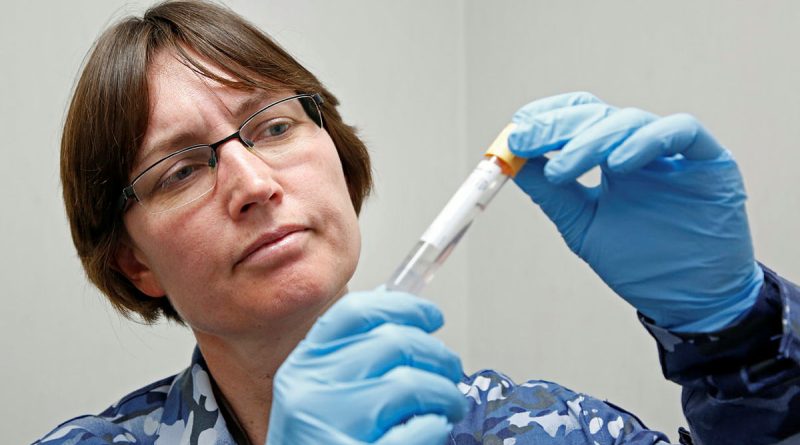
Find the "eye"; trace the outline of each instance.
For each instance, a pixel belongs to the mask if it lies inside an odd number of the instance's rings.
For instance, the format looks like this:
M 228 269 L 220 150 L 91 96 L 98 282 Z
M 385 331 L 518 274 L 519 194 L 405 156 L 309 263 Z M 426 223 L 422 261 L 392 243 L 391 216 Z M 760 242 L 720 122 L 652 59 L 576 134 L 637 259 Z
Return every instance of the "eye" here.
M 279 136 L 283 134 L 288 131 L 289 127 L 289 123 L 277 123 L 269 126 L 266 130 L 267 134 L 271 137 Z
M 252 140 L 255 144 L 260 145 L 274 143 L 285 139 L 291 137 L 295 124 L 293 120 L 286 118 L 275 118 L 256 123 L 252 128 Z
M 168 192 L 189 184 L 195 180 L 204 170 L 208 168 L 208 164 L 199 164 L 195 163 L 189 164 L 184 163 L 182 164 L 177 164 L 164 174 L 158 182 L 154 192 L 159 193 Z

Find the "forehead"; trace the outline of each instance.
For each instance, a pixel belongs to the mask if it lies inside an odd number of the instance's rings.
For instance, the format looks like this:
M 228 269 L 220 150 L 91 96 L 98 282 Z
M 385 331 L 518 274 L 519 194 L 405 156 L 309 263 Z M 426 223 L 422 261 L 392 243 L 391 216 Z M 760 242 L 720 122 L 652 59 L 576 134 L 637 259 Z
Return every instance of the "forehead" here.
M 149 98 L 151 105 L 150 114 L 152 118 L 170 103 L 166 99 L 176 100 L 185 97 L 189 99 L 210 95 L 216 96 L 219 100 L 234 99 L 238 96 L 249 95 L 252 91 L 231 88 L 205 75 L 195 68 L 174 51 L 163 50 L 156 53 L 148 66 L 147 73 Z M 234 82 L 235 78 L 221 68 L 199 55 L 189 51 L 190 55 L 203 65 L 204 69 L 214 76 Z
M 147 129 L 136 157 L 134 170 L 171 152 L 192 144 L 214 142 L 216 136 L 223 137 L 235 130 L 244 118 L 261 107 L 290 93 L 289 89 L 251 90 L 232 88 L 204 75 L 183 61 L 172 51 L 163 50 L 155 54 L 149 65 L 147 73 L 149 110 Z M 234 81 L 233 77 L 222 69 L 196 54 L 192 54 L 211 74 Z

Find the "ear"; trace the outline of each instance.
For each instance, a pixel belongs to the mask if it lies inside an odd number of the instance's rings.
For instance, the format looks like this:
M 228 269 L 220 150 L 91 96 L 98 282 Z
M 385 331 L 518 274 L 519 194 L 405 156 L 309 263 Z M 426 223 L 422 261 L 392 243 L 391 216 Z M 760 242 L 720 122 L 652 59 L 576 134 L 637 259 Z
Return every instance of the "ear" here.
M 115 256 L 116 268 L 131 281 L 132 284 L 144 294 L 154 298 L 164 297 L 166 293 L 158 281 L 142 253 L 126 236 L 120 243 L 117 249 Z

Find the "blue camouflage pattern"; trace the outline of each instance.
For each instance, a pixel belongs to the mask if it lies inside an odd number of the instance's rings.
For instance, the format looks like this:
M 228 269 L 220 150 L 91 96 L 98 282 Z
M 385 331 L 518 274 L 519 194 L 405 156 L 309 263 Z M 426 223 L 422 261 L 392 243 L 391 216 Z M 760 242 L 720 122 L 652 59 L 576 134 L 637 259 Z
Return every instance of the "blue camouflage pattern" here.
M 517 386 L 511 379 L 495 371 L 487 370 L 476 373 L 459 383 L 459 389 L 469 398 L 470 410 L 465 419 L 455 426 L 451 435 L 452 445 L 477 445 L 481 444 L 512 445 L 535 444 L 583 445 L 618 444 L 668 444 L 668 438 L 661 433 L 648 430 L 635 416 L 617 407 L 584 394 L 576 393 L 555 383 L 544 381 L 529 381 Z
M 753 309 L 730 327 L 718 333 L 698 335 L 676 334 L 658 327 L 640 315 L 641 321 L 656 340 L 665 377 L 683 386 L 683 406 L 692 434 L 681 433 L 681 443 L 698 445 L 773 444 L 800 431 L 800 289 L 765 267 L 765 284 Z M 669 444 L 669 440 L 664 434 L 649 430 L 633 415 L 614 405 L 568 389 L 552 382 L 532 380 L 518 385 L 498 371 L 484 370 L 462 379 L 458 386 L 469 400 L 469 413 L 453 430 L 447 445 L 546 445 Z M 78 417 L 64 423 L 35 443 L 43 445 L 142 444 L 236 444 L 214 395 L 214 384 L 199 350 L 195 349 L 190 366 L 182 372 L 135 391 L 98 415 Z

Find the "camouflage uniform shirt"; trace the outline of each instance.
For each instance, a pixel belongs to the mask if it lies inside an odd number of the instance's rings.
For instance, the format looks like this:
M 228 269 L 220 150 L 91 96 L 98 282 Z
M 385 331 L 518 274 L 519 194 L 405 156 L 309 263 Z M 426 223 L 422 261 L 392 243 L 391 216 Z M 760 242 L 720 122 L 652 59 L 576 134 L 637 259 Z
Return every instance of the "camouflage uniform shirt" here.
M 692 434 L 681 431 L 680 442 L 710 445 L 746 444 L 771 444 L 800 432 L 800 289 L 764 267 L 766 279 L 756 305 L 731 327 L 712 335 L 679 335 L 657 327 L 641 316 L 641 321 L 657 341 L 664 376 L 683 386 L 683 406 Z M 497 371 L 485 370 L 464 378 L 458 386 L 468 399 L 470 407 L 468 415 L 455 426 L 448 443 L 452 445 L 600 444 L 669 444 L 669 439 L 661 433 L 649 430 L 633 415 L 611 404 L 546 381 L 529 381 L 520 385 Z M 181 373 L 135 391 L 100 414 L 79 417 L 64 423 L 36 443 L 44 445 L 90 444 L 243 444 L 247 440 L 219 396 L 200 352 L 195 350 L 191 365 Z

